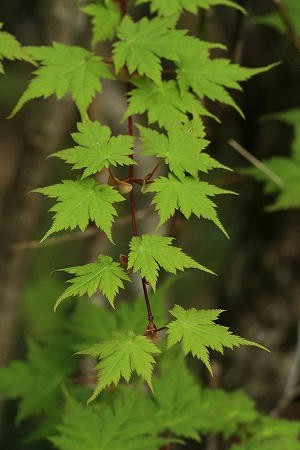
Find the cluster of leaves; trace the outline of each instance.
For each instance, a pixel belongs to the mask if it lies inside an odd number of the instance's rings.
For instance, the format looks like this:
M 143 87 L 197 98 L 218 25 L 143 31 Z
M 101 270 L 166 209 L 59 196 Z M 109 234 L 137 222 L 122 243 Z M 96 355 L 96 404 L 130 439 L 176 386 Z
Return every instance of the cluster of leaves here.
M 277 156 L 263 161 L 266 167 L 276 174 L 281 183 L 276 183 L 263 172 L 253 167 L 241 170 L 244 173 L 253 176 L 259 181 L 264 182 L 264 190 L 265 194 L 278 194 L 274 202 L 266 208 L 269 211 L 283 210 L 291 208 L 300 208 L 300 109 L 294 109 L 268 116 L 263 120 L 275 120 L 281 121 L 288 125 L 293 127 L 293 137 L 291 147 L 291 158 Z
M 93 178 L 94 174 L 119 166 L 133 166 L 134 137 L 130 135 L 112 136 L 109 128 L 89 119 L 88 108 L 97 93 L 102 91 L 101 79 L 125 78 L 132 88 L 128 95 L 128 106 L 123 119 L 146 113 L 149 127 L 138 126 L 141 155 L 161 158 L 166 166 L 167 174 L 153 180 L 144 180 L 142 192 L 155 194 L 152 201 L 159 216 L 159 227 L 179 210 L 188 220 L 193 215 L 210 220 L 227 236 L 217 213 L 217 204 L 211 199 L 220 194 L 233 194 L 203 180 L 203 175 L 214 169 L 229 169 L 208 154 L 202 116 L 213 116 L 202 103 L 206 99 L 230 105 L 243 115 L 229 90 L 241 90 L 241 82 L 272 67 L 254 68 L 241 67 L 225 58 L 211 59 L 210 49 L 224 46 L 198 40 L 176 26 L 179 15 L 183 9 L 196 14 L 198 9 L 222 4 L 243 10 L 238 4 L 229 0 L 151 0 L 150 9 L 156 16 L 135 21 L 127 14 L 123 17 L 114 0 L 104 0 L 83 6 L 82 11 L 92 17 L 92 48 L 100 41 L 112 40 L 113 64 L 109 64 L 92 50 L 56 43 L 51 46 L 21 48 L 9 34 L 0 32 L 0 58 L 33 60 L 37 66 L 27 88 L 12 112 L 12 117 L 30 100 L 55 94 L 58 100 L 69 93 L 79 110 L 81 120 L 72 136 L 75 145 L 51 155 L 63 160 L 80 172 L 77 178 L 34 190 L 56 200 L 51 209 L 54 215 L 53 222 L 43 239 L 63 230 L 86 229 L 91 222 L 113 242 L 111 229 L 117 213 L 115 205 L 126 199 L 112 183 L 100 183 Z M 211 373 L 210 350 L 223 351 L 224 347 L 247 345 L 262 346 L 232 334 L 227 327 L 215 324 L 221 310 L 187 310 L 176 304 L 171 310 L 172 320 L 167 326 L 167 343 L 155 343 L 143 334 L 145 313 L 141 308 L 141 299 L 132 304 L 121 303 L 116 313 L 84 301 L 79 303 L 64 329 L 64 334 L 28 343 L 28 362 L 16 361 L 0 372 L 0 384 L 8 398 L 21 400 L 18 420 L 34 414 L 47 414 L 41 432 L 32 437 L 52 436 L 51 441 L 61 450 L 86 449 L 87 445 L 96 449 L 157 449 L 168 439 L 160 437 L 170 433 L 170 439 L 190 438 L 199 440 L 201 434 L 223 433 L 225 439 L 233 435 L 243 442 L 256 433 L 256 427 L 263 427 L 262 420 L 249 399 L 241 392 L 230 394 L 220 391 L 212 393 L 199 387 L 186 367 L 183 358 L 174 352 L 173 345 L 181 343 L 185 356 L 189 353 L 201 360 Z M 154 297 L 160 269 L 174 274 L 189 267 L 213 273 L 172 244 L 172 237 L 147 234 L 133 237 L 129 244 L 126 266 L 105 255 L 99 255 L 96 262 L 62 269 L 73 277 L 56 302 L 56 307 L 70 296 L 94 295 L 99 290 L 114 308 L 115 297 L 133 272 L 138 272 L 152 288 Z M 66 355 L 71 349 L 97 359 L 97 381 L 93 383 L 94 391 L 74 387 L 75 359 L 71 361 Z M 152 297 L 151 301 L 156 321 L 166 324 L 161 302 Z M 136 376 L 143 378 L 154 393 L 152 397 L 135 382 Z M 170 80 L 164 76 L 165 60 L 171 61 L 175 68 Z M 122 378 L 131 385 L 110 393 Z M 101 391 L 101 397 L 88 409 L 82 403 L 88 398 L 93 401 Z M 160 375 L 152 379 L 154 364 L 158 358 Z M 58 408 L 65 397 L 65 409 Z M 53 431 L 61 415 L 62 423 Z M 136 5 L 149 2 L 137 0 Z
M 124 337 L 130 325 L 136 334 L 141 331 L 141 320 L 143 316 L 143 304 L 139 298 L 130 304 L 123 303 L 116 313 L 106 307 L 98 307 L 86 299 L 80 301 L 62 330 L 55 336 L 42 336 L 28 343 L 28 353 L 26 361 L 15 360 L 6 368 L 0 369 L 0 387 L 8 398 L 19 400 L 18 422 L 36 415 L 42 419 L 40 426 L 29 437 L 30 442 L 47 438 L 60 450 L 85 449 L 87 444 L 96 449 L 158 449 L 168 440 L 182 442 L 186 439 L 200 440 L 207 435 L 220 435 L 230 443 L 232 436 L 238 444 L 231 444 L 231 450 L 259 448 L 278 450 L 284 448 L 299 449 L 297 438 L 300 431 L 299 423 L 264 417 L 257 412 L 253 401 L 243 391 L 227 392 L 221 389 L 213 390 L 201 386 L 194 378 L 178 348 L 174 347 L 169 353 L 162 352 L 159 357 L 157 374 L 153 381 L 153 394 L 145 389 L 135 378 L 133 384 L 120 386 L 117 390 L 110 388 L 90 405 L 86 407 L 86 400 L 91 392 L 90 384 L 94 384 L 94 373 L 85 374 L 86 382 L 80 386 L 75 381 L 81 377 L 76 372 L 75 358 L 71 361 L 67 354 L 73 349 L 78 349 L 91 344 L 97 339 L 106 339 L 116 327 Z M 166 314 L 161 301 L 169 286 L 168 282 L 151 297 L 157 318 L 163 321 Z M 126 364 L 128 346 L 122 356 L 122 371 L 128 370 Z M 146 345 L 159 351 L 148 339 Z M 160 343 L 160 350 L 164 349 L 164 344 Z M 139 342 L 144 337 L 138 335 Z

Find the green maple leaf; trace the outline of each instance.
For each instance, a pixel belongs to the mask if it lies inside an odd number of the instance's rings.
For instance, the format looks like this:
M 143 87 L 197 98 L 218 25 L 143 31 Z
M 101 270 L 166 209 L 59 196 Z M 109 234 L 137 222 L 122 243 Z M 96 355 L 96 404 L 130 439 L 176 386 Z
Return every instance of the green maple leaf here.
M 152 376 L 153 365 L 155 361 L 152 355 L 161 352 L 146 336 L 136 335 L 131 331 L 126 333 L 115 333 L 113 338 L 96 345 L 84 351 L 78 352 L 81 354 L 87 354 L 93 357 L 101 358 L 95 369 L 99 370 L 99 380 L 94 392 L 89 401 L 94 400 L 103 389 L 113 383 L 117 385 L 122 376 L 129 383 L 133 370 L 146 381 L 152 391 L 152 384 L 151 380 Z
M 87 450 L 87 446 L 90 450 L 152 450 L 160 448 L 168 440 L 158 437 L 158 429 L 153 420 L 153 407 L 149 399 L 142 393 L 139 388 L 122 390 L 118 388 L 118 392 L 110 395 L 109 401 L 100 400 L 101 402 L 90 405 L 86 407 L 68 395 L 66 405 L 61 424 L 57 428 L 57 435 L 50 438 L 55 447 L 61 450 Z
M 187 310 L 176 304 L 170 312 L 175 319 L 168 326 L 168 347 L 172 346 L 178 342 L 182 341 L 182 344 L 185 355 L 190 352 L 204 363 L 212 375 L 212 370 L 209 358 L 209 348 L 216 350 L 222 353 L 224 347 L 232 348 L 236 346 L 246 345 L 259 347 L 265 350 L 267 349 L 261 345 L 232 334 L 227 327 L 215 324 L 214 322 L 223 310 L 197 310 L 194 308 Z
M 113 262 L 111 257 L 104 255 L 99 255 L 97 262 L 74 267 L 65 268 L 60 270 L 76 276 L 67 282 L 72 284 L 63 293 L 58 299 L 55 305 L 55 310 L 63 300 L 71 296 L 81 296 L 87 293 L 90 298 L 99 289 L 114 308 L 114 299 L 119 291 L 119 288 L 124 288 L 123 280 L 130 280 L 128 276 L 122 268 L 119 263 Z
M 164 432 L 170 432 L 177 436 L 183 437 L 199 441 L 199 425 L 201 422 L 201 405 L 202 399 L 200 387 L 192 375 L 187 368 L 184 359 L 181 355 L 172 353 L 173 358 L 164 358 L 159 366 L 162 372 L 161 376 L 153 378 L 153 385 L 154 389 L 153 393 L 154 401 L 159 411 L 157 415 Z
M 81 11 L 91 16 L 92 16 L 92 29 L 93 33 L 92 44 L 93 46 L 100 41 L 113 40 L 116 33 L 118 27 L 121 21 L 121 13 L 120 9 L 113 3 L 101 4 L 95 3 L 97 4 L 91 4 L 81 8 Z
M 169 16 L 180 13 L 184 9 L 196 15 L 199 7 L 207 9 L 213 6 L 222 5 L 232 7 L 238 9 L 244 13 L 245 11 L 239 4 L 229 0 L 137 0 L 136 3 L 137 5 L 145 3 L 151 2 L 151 12 L 156 12 L 162 16 Z
M 141 146 L 144 154 L 149 155 L 154 155 L 163 158 L 171 170 L 182 182 L 185 178 L 184 171 L 197 178 L 199 170 L 205 173 L 214 168 L 220 168 L 227 169 L 227 167 L 221 164 L 202 150 L 205 149 L 209 142 L 201 136 L 199 137 L 193 133 L 190 123 L 183 126 L 178 126 L 168 131 L 168 136 L 151 129 L 140 126 L 138 126 L 141 137 Z
M 136 89 L 131 90 L 129 94 L 129 106 L 123 118 L 123 120 L 134 114 L 142 114 L 147 111 L 148 119 L 149 124 L 156 122 L 162 127 L 169 129 L 175 128 L 178 124 L 188 122 L 189 118 L 186 114 L 187 112 L 196 115 L 204 115 L 213 117 L 201 104 L 192 93 L 187 91 L 180 93 L 177 85 L 174 80 L 163 82 L 158 85 L 148 79 L 141 79 L 137 80 L 132 80 L 132 84 L 136 85 Z
M 191 214 L 195 214 L 198 218 L 202 217 L 215 223 L 218 228 L 228 237 L 227 233 L 219 219 L 216 210 L 217 206 L 209 197 L 221 194 L 233 194 L 233 191 L 227 191 L 203 181 L 189 177 L 180 180 L 171 174 L 167 177 L 160 177 L 147 186 L 146 192 L 157 192 L 151 203 L 156 205 L 155 209 L 158 211 L 160 218 L 159 227 L 174 214 L 176 210 L 180 210 L 188 220 Z
M 90 220 L 95 222 L 96 225 L 105 232 L 108 238 L 112 241 L 111 232 L 111 226 L 115 215 L 117 215 L 115 208 L 111 205 L 115 202 L 123 201 L 124 199 L 119 193 L 110 186 L 97 184 L 93 179 L 87 179 L 74 181 L 65 179 L 62 183 L 34 190 L 33 192 L 41 193 L 51 198 L 57 198 L 58 202 L 49 210 L 55 212 L 53 224 L 42 240 L 42 241 L 55 232 L 68 229 L 74 230 L 78 225 L 81 231 L 85 230 Z
M 3 59 L 14 60 L 22 60 L 30 62 L 33 64 L 35 63 L 28 53 L 22 48 L 20 44 L 14 36 L 9 33 L 5 31 L 0 31 L 0 73 L 4 73 L 2 62 Z M 3 23 L 0 22 L 0 30 L 2 29 Z
M 137 70 L 141 77 L 145 75 L 159 84 L 161 80 L 161 65 L 160 58 L 164 57 L 170 60 L 178 61 L 180 54 L 186 52 L 194 43 L 195 39 L 186 35 L 186 30 L 176 30 L 172 29 L 174 25 L 174 18 L 162 18 L 156 17 L 150 20 L 144 16 L 139 22 L 133 22 L 131 18 L 126 15 L 123 20 L 119 28 L 118 33 L 119 41 L 114 44 L 114 61 L 117 73 L 126 63 L 130 75 Z
M 111 137 L 111 132 L 108 126 L 101 126 L 99 121 L 91 122 L 78 123 L 78 133 L 72 133 L 72 138 L 78 145 L 72 148 L 62 150 L 52 154 L 52 155 L 64 160 L 73 165 L 73 169 L 80 169 L 85 168 L 82 178 L 83 178 L 100 171 L 105 167 L 120 165 L 128 165 L 137 164 L 129 156 L 133 153 L 132 149 L 134 138 L 128 135 L 122 135 L 115 137 Z
M 41 67 L 34 71 L 35 78 L 31 80 L 27 89 L 22 95 L 10 116 L 11 117 L 19 111 L 26 102 L 32 99 L 40 97 L 47 98 L 55 93 L 59 100 L 68 93 L 70 93 L 82 116 L 86 117 L 86 111 L 96 92 L 101 92 L 102 86 L 99 78 L 105 78 L 112 79 L 114 78 L 108 67 L 99 56 L 97 56 L 83 48 L 75 46 L 69 46 L 54 42 L 52 47 L 40 46 L 42 47 L 26 47 L 26 51 L 36 60 L 41 62 Z
M 240 82 L 245 81 L 257 74 L 265 72 L 277 65 L 277 63 L 259 68 L 250 68 L 242 67 L 237 64 L 232 64 L 228 59 L 220 58 L 211 59 L 208 54 L 207 50 L 195 47 L 190 52 L 182 55 L 178 63 L 177 76 L 178 85 L 182 93 L 190 88 L 202 99 L 206 97 L 214 101 L 218 101 L 224 103 L 233 107 L 244 117 L 243 113 L 226 89 L 227 88 L 241 90 Z
M 67 377 L 73 372 L 73 364 L 66 351 L 60 352 L 58 348 L 55 349 L 43 346 L 30 340 L 28 343 L 28 357 L 27 361 L 23 361 L 15 360 L 7 367 L 0 369 L 0 387 L 4 394 L 7 398 L 20 400 L 17 417 L 17 423 L 30 415 L 37 415 L 43 412 L 47 413 L 49 409 L 58 407 L 62 400 L 62 395 L 61 390 L 63 383 L 67 382 Z
M 211 271 L 198 263 L 184 253 L 180 248 L 172 246 L 171 245 L 173 238 L 156 235 L 142 235 L 141 237 L 132 237 L 130 244 L 130 250 L 128 262 L 128 269 L 132 268 L 134 272 L 140 271 L 142 276 L 150 283 L 154 291 L 156 290 L 156 285 L 160 266 L 165 270 L 171 273 L 176 273 L 176 270 L 184 270 L 184 268 L 196 268 L 211 273 Z

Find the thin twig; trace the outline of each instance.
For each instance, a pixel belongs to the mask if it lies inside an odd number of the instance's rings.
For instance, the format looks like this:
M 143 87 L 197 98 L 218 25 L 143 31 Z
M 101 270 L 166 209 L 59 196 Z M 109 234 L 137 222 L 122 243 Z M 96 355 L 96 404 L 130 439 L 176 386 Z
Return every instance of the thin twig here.
M 12 245 L 13 250 L 25 250 L 41 248 L 59 244 L 83 239 L 95 236 L 99 233 L 99 229 L 94 227 L 90 227 L 83 232 L 79 231 L 79 232 L 66 233 L 61 236 L 55 237 L 50 238 L 43 242 L 37 241 L 38 240 L 17 242 Z M 123 217 L 116 220 L 115 226 L 120 227 L 131 223 L 131 214 Z M 143 219 L 152 213 L 152 208 L 136 211 L 136 220 L 140 220 Z
M 282 0 L 273 0 L 279 14 L 287 30 L 291 40 L 293 43 L 298 52 L 300 53 L 300 39 L 296 32 L 294 27 L 289 16 L 286 8 L 282 2 Z
M 294 398 L 299 395 L 300 389 L 298 385 L 300 372 L 300 320 L 298 324 L 298 329 L 296 349 L 291 369 L 282 395 L 277 404 L 273 409 L 270 414 L 270 415 L 275 417 L 279 416 L 281 412 L 283 412 Z
M 228 139 L 228 144 L 233 148 L 262 172 L 268 177 L 276 184 L 279 186 L 282 186 L 283 182 L 281 178 L 280 178 L 270 169 L 263 163 L 250 153 L 236 141 L 232 139 Z

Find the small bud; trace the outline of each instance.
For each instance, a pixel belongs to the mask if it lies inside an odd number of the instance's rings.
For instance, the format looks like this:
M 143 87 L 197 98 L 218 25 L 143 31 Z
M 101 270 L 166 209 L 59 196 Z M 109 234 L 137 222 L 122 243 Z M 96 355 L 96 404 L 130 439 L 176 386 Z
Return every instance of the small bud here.
M 119 260 L 120 258 L 120 263 L 121 267 L 122 267 L 126 269 L 127 269 L 128 263 L 128 257 L 126 255 L 120 254 Z

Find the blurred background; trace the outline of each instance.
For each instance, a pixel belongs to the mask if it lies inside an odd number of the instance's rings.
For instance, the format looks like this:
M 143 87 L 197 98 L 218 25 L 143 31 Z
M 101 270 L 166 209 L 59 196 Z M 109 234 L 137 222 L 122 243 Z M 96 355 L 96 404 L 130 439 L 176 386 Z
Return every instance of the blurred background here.
M 284 394 L 293 374 L 295 387 L 299 380 L 300 339 L 298 335 L 300 286 L 300 209 L 266 212 L 264 208 L 274 202 L 276 194 L 264 195 L 261 183 L 236 171 L 229 175 L 216 171 L 215 182 L 240 194 L 218 199 L 221 219 L 230 236 L 230 241 L 212 224 L 195 218 L 188 222 L 178 213 L 160 232 L 176 238 L 178 246 L 201 263 L 218 273 L 218 278 L 190 271 L 171 286 L 168 295 L 168 302 L 203 308 L 220 308 L 226 310 L 221 320 L 239 335 L 262 343 L 271 350 L 270 354 L 253 350 L 226 351 L 224 356 L 213 355 L 215 376 L 212 380 L 200 364 L 195 364 L 195 372 L 207 385 L 229 389 L 243 388 L 256 402 L 259 410 L 266 413 L 273 412 L 292 419 L 300 419 L 300 401 L 296 394 L 287 400 Z M 53 314 L 53 304 L 64 288 L 65 277 L 59 273 L 50 274 L 56 269 L 93 261 L 99 253 L 106 252 L 118 258 L 120 253 L 126 254 L 132 228 L 128 219 L 129 204 L 122 204 L 118 211 L 124 219 L 114 227 L 114 238 L 119 246 L 111 246 L 103 235 L 92 228 L 86 234 L 64 234 L 41 245 L 39 241 L 49 226 L 51 218 L 47 211 L 52 204 L 36 194 L 27 194 L 30 190 L 70 177 L 69 167 L 57 160 L 45 158 L 51 153 L 71 145 L 69 134 L 75 130 L 79 115 L 68 97 L 58 102 L 55 98 L 31 101 L 11 120 L 6 120 L 31 76 L 32 66 L 27 63 L 5 61 L 6 74 L 0 76 L 0 179 L 1 229 L 0 266 L 1 293 L 0 302 L 0 365 L 6 366 L 13 358 L 25 357 L 25 337 L 57 332 L 77 300 L 71 300 L 57 313 Z M 254 17 L 276 11 L 272 0 L 251 0 L 242 2 L 250 14 L 244 17 L 237 11 L 222 7 L 194 16 L 187 13 L 182 16 L 180 25 L 208 41 L 224 43 L 229 50 L 224 55 L 245 66 L 256 67 L 282 61 L 278 67 L 245 83 L 243 92 L 233 95 L 247 117 L 243 120 L 234 109 L 218 104 L 209 104 L 210 110 L 222 119 L 223 125 L 206 118 L 207 133 L 210 141 L 209 153 L 226 165 L 236 168 L 250 165 L 229 143 L 228 139 L 234 139 L 260 160 L 277 155 L 289 157 L 296 127 L 278 121 L 262 122 L 261 116 L 300 107 L 300 54 L 289 35 L 267 25 L 257 24 Z M 47 45 L 54 41 L 90 47 L 90 19 L 77 10 L 75 0 L 12 0 L 1 3 L 0 22 L 24 45 Z M 126 124 L 119 123 L 126 107 L 124 88 L 121 83 L 105 81 L 102 95 L 98 95 L 90 109 L 91 116 L 110 126 L 114 133 L 127 133 Z M 27 422 L 14 429 L 17 402 L 8 402 L 5 406 L 1 400 L 1 448 L 8 450 L 45 449 L 45 444 L 21 442 L 30 426 Z M 157 216 L 145 209 L 145 205 L 152 197 L 138 194 L 139 231 L 150 232 L 157 225 Z M 139 283 L 132 285 L 118 301 L 125 301 L 141 293 Z M 105 57 L 111 52 L 109 45 L 100 45 L 97 49 Z M 143 174 L 153 167 L 149 157 L 143 165 Z M 146 6 L 134 9 L 137 16 L 148 10 Z M 199 444 L 188 448 L 201 448 Z

